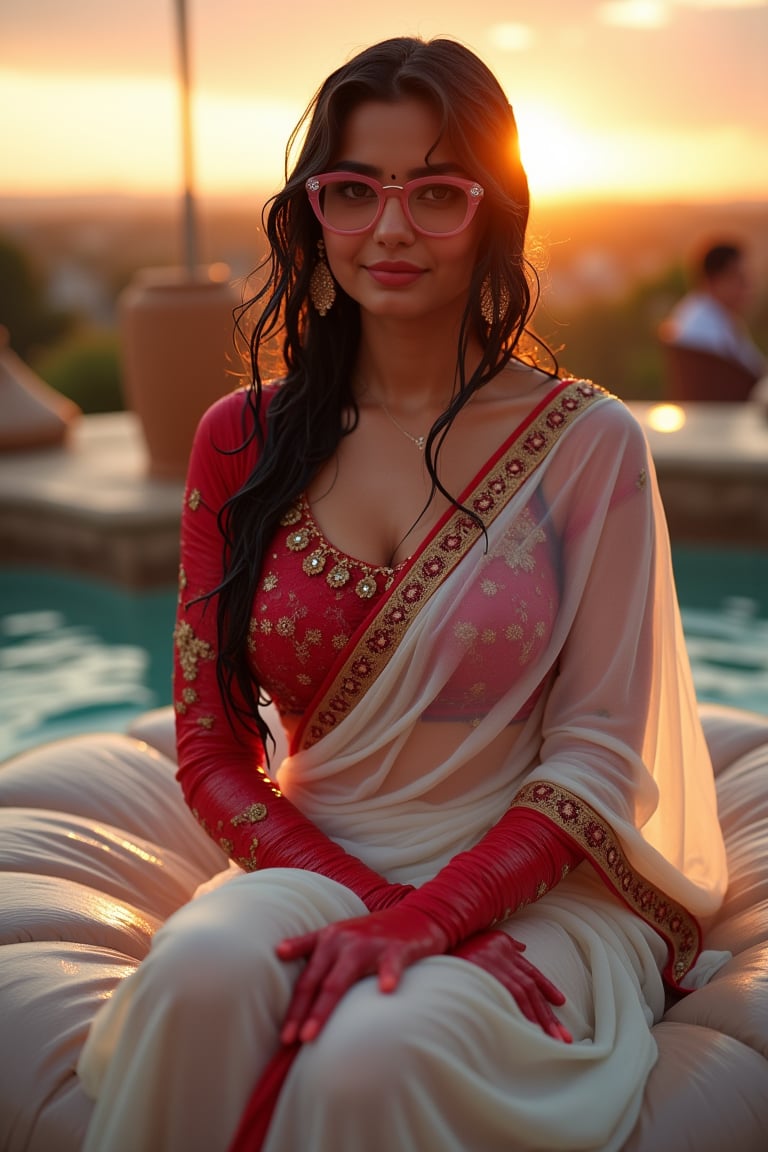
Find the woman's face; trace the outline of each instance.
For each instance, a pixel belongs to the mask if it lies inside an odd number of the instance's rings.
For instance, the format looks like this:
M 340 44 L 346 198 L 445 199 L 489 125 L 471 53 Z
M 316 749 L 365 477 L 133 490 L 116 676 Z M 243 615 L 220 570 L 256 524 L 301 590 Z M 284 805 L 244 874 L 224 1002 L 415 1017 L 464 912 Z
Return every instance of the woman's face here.
M 480 234 L 483 203 L 469 225 L 460 233 L 447 237 L 424 236 L 413 228 L 395 196 L 386 198 L 384 209 L 376 225 L 361 234 L 340 235 L 325 228 L 323 232 L 329 264 L 338 283 L 369 315 L 413 320 L 438 311 L 445 320 L 446 308 L 453 307 L 458 318 L 465 305 Z M 464 171 L 452 146 L 444 140 L 431 152 L 441 126 L 437 116 L 427 103 L 411 98 L 391 103 L 372 101 L 361 104 L 349 114 L 333 167 L 366 173 L 384 184 L 402 185 L 407 181 L 427 174 L 427 162 L 441 173 L 474 179 L 476 174 Z

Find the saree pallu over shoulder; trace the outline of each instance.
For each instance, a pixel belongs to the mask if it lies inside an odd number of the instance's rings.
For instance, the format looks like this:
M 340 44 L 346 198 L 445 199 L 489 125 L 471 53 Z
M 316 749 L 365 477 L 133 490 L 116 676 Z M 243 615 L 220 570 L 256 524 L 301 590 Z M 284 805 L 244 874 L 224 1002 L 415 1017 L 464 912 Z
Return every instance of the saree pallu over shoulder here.
M 390 590 L 388 595 L 365 621 L 330 674 L 294 737 L 294 748 L 310 748 L 340 722 L 366 696 L 389 661 L 415 616 L 425 607 L 436 590 L 440 588 L 487 529 L 552 450 L 575 417 L 609 393 L 590 382 L 581 380 L 563 380 L 553 387 L 461 495 L 459 502 L 474 513 L 477 520 L 458 507 L 448 511 L 412 558 Z

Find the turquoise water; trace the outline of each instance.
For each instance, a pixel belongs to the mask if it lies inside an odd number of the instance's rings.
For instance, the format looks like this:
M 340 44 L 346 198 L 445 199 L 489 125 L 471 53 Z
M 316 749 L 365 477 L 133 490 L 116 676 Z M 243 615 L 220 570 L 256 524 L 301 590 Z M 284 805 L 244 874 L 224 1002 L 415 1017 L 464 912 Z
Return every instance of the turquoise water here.
M 674 554 L 674 565 L 686 641 L 699 699 L 719 702 L 768 714 L 768 551 L 715 551 L 696 548 L 678 548 Z
M 174 589 L 137 594 L 96 581 L 39 571 L 0 571 L 0 759 L 21 748 L 78 732 L 100 730 L 122 730 L 139 712 L 171 702 L 171 661 L 175 598 Z
M 122 730 L 139 713 L 171 702 L 171 638 L 175 607 L 175 589 L 133 594 L 96 581 L 43 572 L 0 570 L 0 759 L 40 742 L 84 731 Z M 675 550 L 674 563 L 686 639 L 699 698 L 744 707 L 768 714 L 768 552 L 722 551 L 688 548 Z

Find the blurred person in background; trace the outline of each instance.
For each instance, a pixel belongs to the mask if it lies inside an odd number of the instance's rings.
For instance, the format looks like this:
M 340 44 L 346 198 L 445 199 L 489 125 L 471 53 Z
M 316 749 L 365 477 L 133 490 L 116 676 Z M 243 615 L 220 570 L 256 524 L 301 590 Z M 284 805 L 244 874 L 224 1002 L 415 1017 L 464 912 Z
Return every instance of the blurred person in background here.
M 720 241 L 702 246 L 692 262 L 693 287 L 675 306 L 661 326 L 660 334 L 664 342 L 674 347 L 708 353 L 737 365 L 755 382 L 768 371 L 768 362 L 751 337 L 746 323 L 754 292 L 754 286 L 745 251 L 738 242 Z

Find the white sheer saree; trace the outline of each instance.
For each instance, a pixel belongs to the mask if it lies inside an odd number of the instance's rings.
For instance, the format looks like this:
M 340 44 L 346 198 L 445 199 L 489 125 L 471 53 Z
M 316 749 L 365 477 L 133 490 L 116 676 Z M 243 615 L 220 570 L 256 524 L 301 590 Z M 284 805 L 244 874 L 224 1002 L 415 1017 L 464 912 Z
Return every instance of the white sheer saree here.
M 681 982 L 697 960 L 700 943 L 698 920 L 714 914 L 725 891 L 726 869 L 709 758 L 699 723 L 676 597 L 664 518 L 644 436 L 623 404 L 590 385 L 572 381 L 553 390 L 462 499 L 483 519 L 487 535 L 464 512 L 454 511 L 438 526 L 340 660 L 278 773 L 282 789 L 301 809 L 352 852 L 393 879 L 423 882 L 455 853 L 472 845 L 512 802 L 538 808 L 578 842 L 608 884 L 670 944 L 669 980 Z M 460 720 L 447 720 L 445 698 L 453 701 Z M 518 717 L 538 691 L 538 700 L 522 724 Z M 476 704 L 468 720 L 467 693 L 474 693 Z

